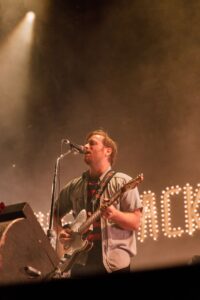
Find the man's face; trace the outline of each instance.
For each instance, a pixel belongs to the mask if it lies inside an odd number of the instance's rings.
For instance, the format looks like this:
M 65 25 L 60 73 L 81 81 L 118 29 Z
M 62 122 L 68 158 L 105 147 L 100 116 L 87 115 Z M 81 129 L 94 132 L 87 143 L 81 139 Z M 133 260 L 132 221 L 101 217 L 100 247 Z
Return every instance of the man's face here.
M 85 145 L 86 153 L 84 157 L 85 162 L 89 165 L 95 164 L 98 163 L 98 164 L 102 162 L 102 163 L 108 160 L 108 158 L 112 151 L 110 147 L 106 147 L 103 145 L 103 141 L 104 137 L 100 135 L 94 135 L 90 137 Z

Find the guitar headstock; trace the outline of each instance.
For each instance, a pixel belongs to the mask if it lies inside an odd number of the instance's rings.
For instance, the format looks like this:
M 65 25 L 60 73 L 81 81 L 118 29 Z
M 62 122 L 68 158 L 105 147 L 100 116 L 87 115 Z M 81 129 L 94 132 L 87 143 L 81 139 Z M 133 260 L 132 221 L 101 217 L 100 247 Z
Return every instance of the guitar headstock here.
M 138 184 L 142 182 L 144 179 L 143 173 L 140 174 L 135 178 L 131 180 L 123 186 L 121 190 L 122 192 L 126 192 L 127 190 L 135 188 Z

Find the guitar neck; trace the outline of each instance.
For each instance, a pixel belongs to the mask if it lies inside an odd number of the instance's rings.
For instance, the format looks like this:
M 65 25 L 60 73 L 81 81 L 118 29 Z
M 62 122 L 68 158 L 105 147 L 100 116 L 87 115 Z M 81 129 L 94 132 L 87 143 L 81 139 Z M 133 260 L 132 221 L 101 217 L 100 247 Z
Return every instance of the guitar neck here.
M 101 214 L 101 210 L 99 208 L 95 213 L 90 216 L 83 224 L 79 227 L 78 232 L 81 234 L 87 230 L 90 226 L 92 224 L 99 218 Z
M 117 192 L 114 196 L 109 199 L 108 203 L 105 204 L 103 208 L 99 208 L 79 227 L 78 232 L 81 234 L 89 228 L 91 224 L 93 224 L 101 215 L 103 209 L 105 209 L 111 205 L 115 202 L 116 202 L 116 201 L 123 192 L 121 190 Z

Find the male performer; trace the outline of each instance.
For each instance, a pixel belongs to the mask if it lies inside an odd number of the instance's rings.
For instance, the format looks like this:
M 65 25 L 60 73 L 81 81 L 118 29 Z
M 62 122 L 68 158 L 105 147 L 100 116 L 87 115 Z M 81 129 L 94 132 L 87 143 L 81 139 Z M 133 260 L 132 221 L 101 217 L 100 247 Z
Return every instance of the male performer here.
M 117 153 L 117 146 L 115 141 L 103 130 L 96 130 L 89 133 L 86 138 L 84 161 L 88 166 L 88 170 L 79 177 L 72 180 L 63 188 L 55 205 L 54 216 L 54 227 L 57 233 L 60 243 L 64 245 L 73 240 L 69 228 L 65 229 L 62 228 L 62 218 L 72 209 L 75 219 L 80 211 L 84 209 L 87 211 L 87 215 L 91 216 L 97 209 L 102 208 L 100 218 L 94 222 L 87 232 L 84 232 L 82 237 L 93 243 L 93 247 L 86 253 L 81 253 L 82 263 L 73 265 L 71 272 L 72 278 L 83 275 L 103 274 L 114 272 L 125 272 L 130 271 L 131 258 L 136 254 L 136 231 L 139 227 L 141 218 L 142 207 L 137 186 L 124 192 L 119 198 L 118 203 L 114 203 L 106 208 L 104 204 L 126 184 L 133 178 L 121 172 L 114 172 L 112 169 Z

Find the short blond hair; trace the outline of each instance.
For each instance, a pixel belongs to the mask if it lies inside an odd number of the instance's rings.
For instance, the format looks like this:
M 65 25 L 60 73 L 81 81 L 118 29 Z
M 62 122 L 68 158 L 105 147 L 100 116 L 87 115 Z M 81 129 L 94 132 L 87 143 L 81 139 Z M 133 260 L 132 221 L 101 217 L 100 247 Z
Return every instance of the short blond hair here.
M 99 135 L 103 137 L 103 139 L 102 141 L 104 146 L 112 149 L 112 152 L 109 158 L 111 165 L 113 165 L 116 159 L 117 153 L 118 151 L 116 142 L 108 135 L 108 133 L 101 129 L 96 129 L 98 130 L 91 131 L 91 132 L 87 134 L 86 138 L 86 142 L 94 135 Z

